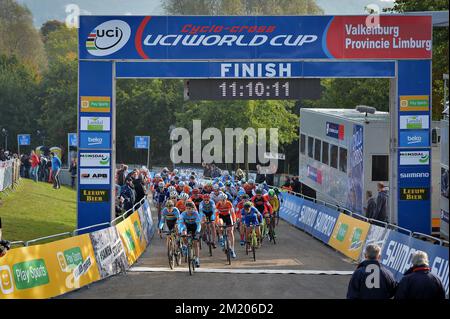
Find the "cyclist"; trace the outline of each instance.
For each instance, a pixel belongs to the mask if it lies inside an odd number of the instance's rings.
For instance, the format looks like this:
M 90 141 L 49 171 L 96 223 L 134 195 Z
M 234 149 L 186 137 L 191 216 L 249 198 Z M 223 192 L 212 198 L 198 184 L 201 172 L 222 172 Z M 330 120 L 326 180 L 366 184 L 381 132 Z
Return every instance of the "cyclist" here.
M 197 183 L 196 180 L 196 179 L 194 175 L 190 175 L 189 179 L 189 183 L 188 184 L 191 188 L 195 188 Z
M 247 201 L 249 202 L 244 203 L 241 213 L 243 217 L 243 224 L 245 224 L 245 230 L 247 241 L 251 241 L 249 240 L 251 233 L 251 231 L 250 226 L 252 225 L 259 226 L 255 228 L 257 238 L 261 237 L 260 230 L 259 215 L 260 215 L 259 211 L 252 205 L 252 202 Z M 258 246 L 259 248 L 260 243 L 259 241 Z
M 214 184 L 213 187 L 213 191 L 210 195 L 212 200 L 216 203 L 218 203 L 219 199 L 220 192 L 221 194 L 220 188 L 218 184 Z
M 184 212 L 185 211 L 187 202 L 193 202 L 189 199 L 189 195 L 183 192 L 179 195 L 179 199 L 177 203 L 176 202 L 176 207 L 178 208 L 180 212 Z M 194 207 L 195 209 L 195 204 Z
M 174 191 L 170 193 L 170 195 L 169 199 L 173 201 L 175 203 L 176 203 L 178 202 L 178 198 L 179 194 L 175 191 Z
M 180 212 L 179 211 L 175 206 L 173 201 L 169 199 L 166 203 L 166 207 L 162 210 L 161 215 L 161 219 L 159 223 L 159 235 L 163 229 L 165 222 L 169 231 L 175 230 L 176 232 L 176 223 L 180 216 Z
M 236 258 L 236 255 L 234 247 L 234 237 L 233 226 L 236 219 L 234 211 L 233 206 L 229 200 L 228 200 L 226 195 L 222 192 L 218 195 L 219 200 L 216 205 L 216 207 L 218 214 L 218 222 L 220 226 L 224 224 L 228 227 L 226 228 L 229 241 L 230 241 L 231 253 L 232 258 Z M 220 245 L 223 247 L 225 244 L 221 235 L 220 238 Z
M 249 179 L 248 182 L 243 185 L 244 189 L 248 196 L 253 196 L 253 191 L 256 187 L 255 183 L 253 179 Z
M 264 216 L 264 221 L 260 223 L 262 226 L 266 226 L 269 224 L 270 220 L 270 216 L 272 215 L 273 211 L 272 207 L 269 202 L 268 197 L 268 196 L 262 194 L 262 189 L 257 188 L 255 192 L 255 196 L 253 196 L 251 200 L 253 203 L 255 208 Z M 265 233 L 262 235 L 266 235 Z
M 211 182 L 207 182 L 205 186 L 203 188 L 203 194 L 208 194 L 208 195 L 213 191 L 213 187 Z
M 239 202 L 235 205 L 236 217 L 238 221 L 239 219 L 240 223 L 239 227 L 240 231 L 240 243 L 242 247 L 245 243 L 244 237 L 245 229 L 244 223 L 243 221 L 242 210 L 245 203 L 249 201 L 249 196 L 244 192 L 243 191 L 239 198 L 238 196 Z
M 165 190 L 165 186 L 164 182 L 160 181 L 158 184 L 158 186 L 155 191 L 154 194 L 153 198 L 157 208 L 158 214 L 158 221 L 160 221 L 161 217 L 161 210 L 164 206 L 166 201 L 170 196 L 170 194 L 166 188 Z
M 194 246 L 196 257 L 195 261 L 196 267 L 200 267 L 199 252 L 198 237 L 201 231 L 201 221 L 199 213 L 195 210 L 195 206 L 193 202 L 186 202 L 186 210 L 180 215 L 179 222 L 179 233 L 183 235 L 192 234 L 194 242 Z M 184 237 L 184 241 L 183 252 L 185 256 L 187 253 L 187 247 L 186 249 L 187 241 Z
M 276 194 L 275 190 L 271 189 L 268 192 L 268 198 L 269 202 L 272 207 L 273 211 L 273 216 L 274 216 L 278 213 L 280 205 L 278 197 Z M 275 222 L 273 226 L 275 229 Z
M 185 185 L 183 181 L 179 181 L 181 182 L 177 182 L 179 183 L 175 185 L 176 189 L 178 193 L 182 193 Z M 178 177 L 177 175 L 176 177 Z
M 200 192 L 198 188 L 194 188 L 192 191 L 192 196 L 190 198 L 191 201 L 193 201 L 198 211 L 200 212 L 199 210 L 199 206 L 202 201 L 203 200 L 201 194 L 200 196 Z
M 212 245 L 215 250 L 216 246 L 215 244 L 216 238 L 216 231 L 215 224 L 216 206 L 214 202 L 210 198 L 210 194 L 206 194 L 202 196 L 203 199 L 201 203 L 200 201 L 199 208 L 199 212 L 204 214 L 206 218 L 206 221 L 211 222 L 209 225 L 211 234 L 212 234 Z

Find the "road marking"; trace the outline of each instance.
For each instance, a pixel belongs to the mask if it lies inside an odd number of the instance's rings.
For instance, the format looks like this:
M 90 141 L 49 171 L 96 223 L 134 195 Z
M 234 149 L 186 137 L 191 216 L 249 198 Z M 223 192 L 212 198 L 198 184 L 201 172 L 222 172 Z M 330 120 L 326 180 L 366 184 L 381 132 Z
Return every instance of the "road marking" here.
M 206 268 L 196 268 L 195 272 L 212 273 L 225 273 L 248 274 L 288 274 L 311 275 L 352 275 L 353 271 L 322 270 L 305 270 L 283 269 L 228 269 Z M 183 267 L 179 268 L 171 269 L 167 267 L 133 267 L 128 270 L 131 272 L 189 272 L 188 268 Z

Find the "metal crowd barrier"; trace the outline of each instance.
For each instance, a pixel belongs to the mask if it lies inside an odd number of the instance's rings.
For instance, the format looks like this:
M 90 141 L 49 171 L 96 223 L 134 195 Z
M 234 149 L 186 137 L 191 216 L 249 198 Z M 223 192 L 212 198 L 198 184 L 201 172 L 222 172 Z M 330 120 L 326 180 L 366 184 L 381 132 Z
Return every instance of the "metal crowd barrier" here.
M 66 232 L 58 234 L 41 237 L 27 241 L 12 241 L 10 246 L 20 246 L 27 247 L 38 242 L 50 239 L 61 237 L 72 237 L 78 235 L 79 232 L 82 231 L 99 227 L 105 227 L 103 226 L 111 227 L 116 225 L 116 221 L 120 219 L 124 220 L 130 212 L 134 212 L 136 207 L 142 205 L 147 198 L 145 196 L 142 200 L 134 204 L 132 208 L 125 212 L 121 215 L 109 222 L 102 223 L 81 228 L 76 229 L 70 232 Z
M 342 212 L 352 217 L 363 220 L 371 224 L 376 224 L 374 225 L 381 224 L 386 228 L 405 233 L 412 237 L 420 238 L 421 239 L 425 238 L 430 241 L 439 242 L 439 246 L 449 246 L 449 242 L 439 238 L 429 235 L 417 232 L 414 232 L 408 229 L 401 227 L 397 225 L 372 219 L 366 217 L 334 204 L 328 203 L 322 200 L 318 200 L 289 190 L 284 191 L 299 197 L 306 199 L 315 203 L 320 202 L 329 207 L 334 208 L 338 211 Z M 271 185 L 267 185 L 271 188 L 276 188 L 280 189 L 280 187 L 273 186 Z

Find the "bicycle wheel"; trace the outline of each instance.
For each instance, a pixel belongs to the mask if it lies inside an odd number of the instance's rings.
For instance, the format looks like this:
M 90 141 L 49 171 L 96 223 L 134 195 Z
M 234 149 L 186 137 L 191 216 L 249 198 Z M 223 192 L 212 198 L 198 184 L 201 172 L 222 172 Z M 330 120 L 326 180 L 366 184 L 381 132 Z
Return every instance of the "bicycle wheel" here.
M 209 254 L 212 258 L 212 243 L 211 232 L 209 228 L 207 230 L 207 242 L 209 249 Z
M 191 245 L 189 244 L 188 243 L 187 252 L 187 258 L 189 270 L 189 274 L 192 275 L 193 275 L 193 270 L 194 272 L 193 266 L 194 266 L 193 262 L 192 253 Z
M 231 253 L 228 237 L 228 235 L 226 235 L 224 236 L 225 242 L 225 250 L 227 258 L 227 261 L 230 266 L 231 264 Z
M 176 246 L 175 251 L 175 261 L 177 266 L 180 266 L 181 265 L 182 253 L 181 246 L 177 245 L 179 246 Z
M 275 235 L 276 237 L 275 228 L 275 220 L 274 218 L 271 222 L 271 234 L 273 242 L 273 244 L 276 244 L 276 240 Z
M 169 265 L 170 269 L 174 269 L 174 260 L 175 262 L 174 254 L 172 238 L 170 237 L 168 237 L 167 244 L 167 250 Z
M 256 233 L 253 229 L 252 238 L 252 242 L 251 249 L 252 247 L 253 260 L 256 261 L 256 254 L 257 238 Z

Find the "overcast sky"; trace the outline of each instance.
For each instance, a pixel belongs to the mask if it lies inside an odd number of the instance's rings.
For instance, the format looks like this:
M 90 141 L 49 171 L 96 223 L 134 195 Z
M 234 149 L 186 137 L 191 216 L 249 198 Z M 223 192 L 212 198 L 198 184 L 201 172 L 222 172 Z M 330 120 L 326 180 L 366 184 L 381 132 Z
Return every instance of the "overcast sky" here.
M 105 15 L 123 15 L 127 14 L 142 15 L 163 15 L 164 13 L 162 6 L 163 0 L 16 0 L 20 3 L 24 4 L 31 10 L 34 17 L 34 23 L 36 27 L 40 27 L 45 21 L 53 19 L 64 21 L 66 16 L 65 8 L 68 4 L 77 4 L 81 10 L 82 14 Z M 317 4 L 325 11 L 325 14 L 361 14 L 365 13 L 364 8 L 369 4 L 376 4 L 381 8 L 393 6 L 393 0 L 316 0 Z

